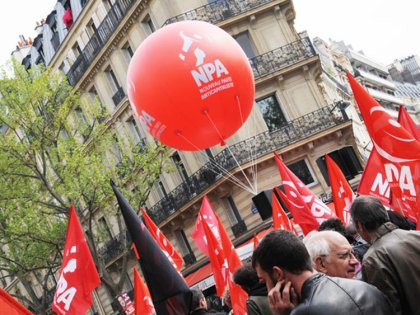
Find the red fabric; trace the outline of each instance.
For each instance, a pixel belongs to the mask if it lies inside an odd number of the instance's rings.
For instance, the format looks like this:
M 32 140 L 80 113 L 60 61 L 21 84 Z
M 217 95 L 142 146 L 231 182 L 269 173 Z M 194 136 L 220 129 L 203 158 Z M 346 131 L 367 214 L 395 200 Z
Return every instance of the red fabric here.
M 147 214 L 145 210 L 141 208 L 142 215 L 145 220 L 147 228 L 148 228 L 152 236 L 156 241 L 169 260 L 178 271 L 181 269 L 183 262 L 181 255 L 176 251 L 172 245 L 164 235 Z
M 92 306 L 92 298 L 91 293 L 100 283 L 100 279 L 86 241 L 74 207 L 71 204 L 69 220 L 64 249 L 64 256 L 61 267 L 60 274 L 52 306 L 52 309 L 58 314 L 68 315 L 75 314 L 83 314 Z
M 0 289 L 0 314 L 11 315 L 33 315 L 33 313 L 32 313 L 28 310 L 14 298 L 1 288 Z
M 360 84 L 347 72 L 348 79 L 366 126 L 385 170 L 385 175 L 391 189 L 398 193 L 399 197 L 409 204 L 411 209 L 416 211 L 415 217 L 420 217 L 420 198 L 418 198 L 420 191 L 420 142 L 404 127 L 392 118 L 376 100 L 366 92 Z M 405 115 L 404 119 L 408 118 Z
M 290 231 L 295 232 L 294 228 L 276 196 L 276 195 L 273 189 L 272 196 L 272 207 L 273 227 L 276 229 L 281 229 Z M 279 189 L 275 186 L 275 192 L 276 190 L 278 194 L 281 194 Z
M 223 249 L 224 255 L 227 260 L 228 269 L 228 273 L 226 277 L 230 292 L 232 308 L 234 314 L 242 315 L 246 315 L 246 302 L 248 295 L 241 287 L 237 285 L 232 281 L 233 275 L 237 268 L 241 267 L 242 263 L 231 241 L 229 236 L 222 223 L 219 217 L 215 216 L 218 222 L 218 226 Z
M 334 214 L 331 209 L 327 206 L 306 187 L 297 176 L 292 173 L 274 151 L 275 158 L 286 194 L 288 200 L 289 210 L 291 212 L 296 223 L 300 225 L 305 235 L 312 230 L 316 229 L 322 221 L 334 216 Z
M 134 268 L 134 291 L 135 311 L 135 315 L 149 315 L 154 311 L 154 307 L 151 298 L 150 293 L 147 287 L 141 278 L 136 268 Z
M 401 105 L 399 109 L 398 122 L 419 141 L 420 141 L 420 129 L 416 124 L 408 113 L 404 106 Z
M 220 241 L 220 236 L 218 232 L 217 226 L 218 224 L 216 218 L 216 214 L 212 208 L 207 196 L 204 196 L 198 217 L 192 232 L 191 231 L 191 236 L 194 240 L 196 245 L 205 256 L 209 256 L 208 250 L 205 238 L 204 229 L 201 218 L 203 217 L 206 221 L 210 227 L 216 234 L 216 239 Z
M 69 28 L 70 30 L 71 25 L 72 27 L 73 21 L 72 12 L 71 8 L 68 8 L 65 12 L 62 18 L 63 22 L 68 30 Z
M 345 225 L 348 225 L 350 218 L 350 206 L 354 199 L 354 194 L 344 175 L 341 170 L 338 166 L 330 156 L 326 154 L 325 156 L 327 165 L 330 183 L 336 215 Z
M 257 233 L 254 233 L 253 240 L 253 249 L 255 250 L 258 245 L 260 240 L 259 239 L 256 234 Z
M 228 268 L 226 258 L 224 254 L 223 250 L 206 220 L 202 219 L 202 225 L 207 241 L 209 256 L 216 287 L 217 295 L 222 296 L 225 290 L 227 283 L 226 275 Z

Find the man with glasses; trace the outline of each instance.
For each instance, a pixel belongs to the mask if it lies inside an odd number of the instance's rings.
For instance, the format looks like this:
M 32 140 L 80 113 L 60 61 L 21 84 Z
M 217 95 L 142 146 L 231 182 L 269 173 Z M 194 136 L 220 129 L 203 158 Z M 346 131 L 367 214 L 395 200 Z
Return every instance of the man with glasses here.
M 274 315 L 286 314 L 299 315 L 339 315 L 343 314 L 350 315 L 390 315 L 395 313 L 386 297 L 375 287 L 364 282 L 351 279 L 327 276 L 314 270 L 308 251 L 302 241 L 292 233 L 284 230 L 274 230 L 267 234 L 261 241 L 255 250 L 252 257 L 252 263 L 261 282 L 266 284 L 269 294 L 269 304 Z
M 306 237 L 303 241 L 311 257 L 313 265 L 316 270 L 329 276 L 353 279 L 356 277 L 356 273 L 360 270 L 360 264 L 352 252 L 352 247 L 346 238 L 336 231 L 321 231 L 319 232 L 315 232 Z

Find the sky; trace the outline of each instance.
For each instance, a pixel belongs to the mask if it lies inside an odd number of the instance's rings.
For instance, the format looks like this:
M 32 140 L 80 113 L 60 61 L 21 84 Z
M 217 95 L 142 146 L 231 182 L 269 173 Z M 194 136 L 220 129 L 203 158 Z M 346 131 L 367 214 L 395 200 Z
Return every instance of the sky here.
M 342 40 L 347 44 L 351 44 L 356 51 L 362 50 L 365 55 L 387 66 L 394 61 L 412 55 L 420 55 L 420 41 L 419 37 L 420 27 L 420 0 L 400 0 L 396 1 L 386 0 L 293 0 L 296 13 L 295 26 L 298 32 L 306 30 L 311 38 L 319 37 L 325 41 L 332 39 L 336 41 Z
M 294 0 L 296 15 L 295 26 L 298 31 L 308 31 L 310 38 L 319 37 L 326 41 L 330 39 L 341 40 L 352 45 L 355 50 L 363 50 L 366 55 L 385 65 L 389 64 L 396 59 L 400 59 L 414 54 L 420 55 L 420 42 L 419 38 L 420 26 L 420 0 L 400 0 L 396 1 L 384 0 Z M 2 41 L 0 48 L 0 65 L 3 65 L 17 45 L 21 34 L 27 38 L 36 36 L 35 30 L 36 22 L 47 16 L 53 9 L 58 0 L 13 0 L 14 1 L 0 1 L 0 37 Z

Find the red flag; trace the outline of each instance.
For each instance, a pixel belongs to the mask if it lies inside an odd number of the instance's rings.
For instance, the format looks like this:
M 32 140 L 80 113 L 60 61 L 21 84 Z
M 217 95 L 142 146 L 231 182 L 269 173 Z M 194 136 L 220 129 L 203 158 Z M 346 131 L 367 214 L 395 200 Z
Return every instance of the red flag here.
M 304 233 L 306 234 L 312 230 L 316 229 L 322 221 L 331 217 L 334 215 L 331 209 L 327 206 L 308 189 L 300 180 L 297 176 L 292 173 L 274 151 L 275 158 L 286 194 L 290 206 L 289 210 L 292 214 L 295 222 L 301 226 Z
M 415 137 L 417 141 L 420 141 L 420 129 L 416 124 L 408 113 L 404 106 L 400 105 L 399 110 L 398 121 L 401 125 L 402 126 Z
M 224 254 L 227 260 L 228 269 L 226 278 L 229 286 L 232 305 L 233 313 L 236 314 L 242 315 L 246 314 L 246 302 L 248 295 L 240 286 L 236 285 L 233 281 L 233 274 L 236 270 L 238 268 L 242 266 L 242 263 L 227 233 L 220 219 L 216 214 L 216 218 L 218 222 L 218 226 Z
M 58 314 L 68 315 L 73 314 L 83 314 L 91 307 L 92 303 L 91 293 L 100 283 L 100 279 L 90 252 L 75 210 L 73 204 L 70 207 L 70 213 L 63 258 L 60 274 L 52 306 L 52 309 Z
M 257 247 L 259 243 L 259 239 L 256 234 L 257 233 L 254 233 L 253 240 L 253 249 L 255 250 Z
M 0 314 L 11 315 L 33 315 L 33 313 L 32 313 L 28 310 L 21 304 L 4 290 L 0 287 Z
M 150 293 L 147 287 L 141 278 L 136 268 L 134 268 L 134 289 L 135 311 L 135 315 L 149 315 L 154 311 L 154 307 L 151 298 Z
M 273 227 L 276 229 L 281 229 L 285 230 L 292 231 L 293 229 L 292 225 L 287 215 L 276 196 L 275 192 L 276 190 L 279 195 L 283 192 L 278 192 L 281 190 L 276 187 L 275 187 L 272 193 L 272 207 Z
M 394 120 L 376 100 L 366 92 L 360 84 L 348 73 L 347 74 L 350 84 L 369 133 L 382 162 L 387 180 L 391 188 L 395 188 L 395 191 L 401 190 L 401 196 L 409 204 L 411 209 L 416 210 L 419 214 L 420 204 L 420 198 L 417 197 L 420 192 L 420 142 L 405 128 L 398 122 Z
M 201 223 L 204 230 L 205 237 L 206 237 L 209 255 L 211 265 L 215 282 L 216 287 L 217 295 L 222 296 L 225 290 L 227 283 L 227 274 L 228 270 L 227 261 L 225 256 L 223 250 L 206 220 L 202 219 Z
M 181 256 L 174 248 L 164 235 L 151 219 L 143 208 L 141 208 L 142 215 L 145 220 L 147 228 L 148 228 L 152 236 L 156 241 L 162 250 L 177 270 L 180 271 L 183 263 L 183 260 Z
M 216 214 L 212 208 L 207 196 L 204 196 L 198 217 L 192 232 L 191 231 L 191 236 L 194 240 L 196 245 L 205 256 L 209 256 L 208 250 L 205 238 L 204 229 L 202 222 L 202 218 L 205 220 L 211 229 L 215 234 L 217 240 L 219 241 L 220 237 L 217 226 L 218 224 L 216 218 Z
M 353 201 L 355 196 L 342 171 L 330 156 L 326 154 L 325 156 L 329 177 L 336 214 L 339 219 L 346 225 L 348 225 L 350 218 L 350 212 L 349 214 L 351 204 Z

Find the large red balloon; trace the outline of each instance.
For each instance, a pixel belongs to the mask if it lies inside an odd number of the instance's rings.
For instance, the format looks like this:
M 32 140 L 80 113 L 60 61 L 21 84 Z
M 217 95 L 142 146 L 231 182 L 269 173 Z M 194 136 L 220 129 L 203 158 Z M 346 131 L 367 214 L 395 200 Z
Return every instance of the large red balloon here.
M 166 26 L 149 36 L 137 49 L 130 63 L 127 76 L 129 98 L 133 109 L 137 114 L 140 121 L 154 138 L 167 145 L 176 149 L 193 151 L 208 148 L 224 141 L 239 129 L 249 116 L 254 101 L 254 84 L 252 71 L 248 59 L 242 49 L 230 35 L 221 29 L 209 23 L 196 21 L 183 21 Z

